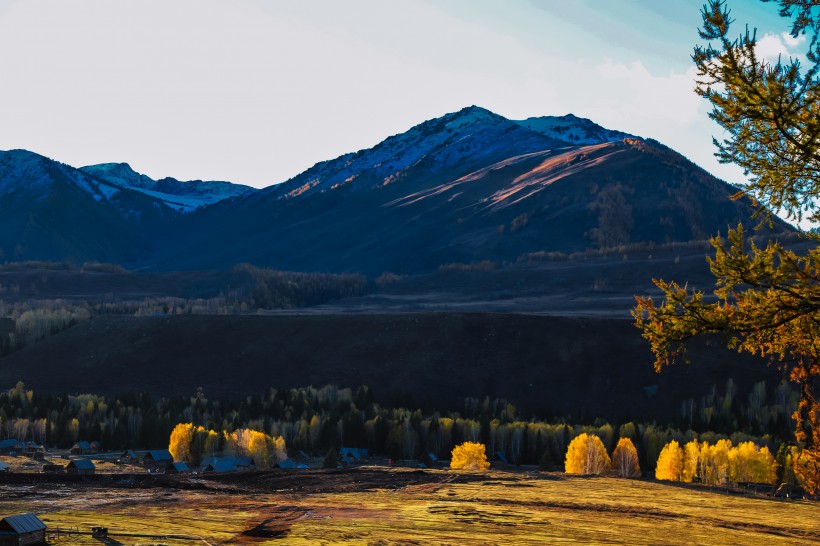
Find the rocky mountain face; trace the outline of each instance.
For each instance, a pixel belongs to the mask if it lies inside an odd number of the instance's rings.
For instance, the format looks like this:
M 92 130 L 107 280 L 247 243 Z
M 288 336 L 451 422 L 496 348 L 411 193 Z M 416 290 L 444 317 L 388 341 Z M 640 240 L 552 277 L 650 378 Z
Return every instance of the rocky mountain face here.
M 257 190 L 251 187 L 222 181 L 182 181 L 169 177 L 158 180 L 154 180 L 146 175 L 135 172 L 128 163 L 106 163 L 83 167 L 79 170 L 93 175 L 120 188 L 134 190 L 157 199 L 170 208 L 185 213 L 213 204 L 222 200 L 251 193 Z
M 197 250 L 188 254 L 160 255 L 155 263 L 162 268 L 203 268 L 244 261 L 275 268 L 316 271 L 356 271 L 378 276 L 381 272 L 416 273 L 435 270 L 445 264 L 491 261 L 501 264 L 533 252 L 572 252 L 636 243 L 662 243 L 701 240 L 740 222 L 750 223 L 754 209 L 748 202 L 729 199 L 737 189 L 713 177 L 672 150 L 656 142 L 612 131 L 572 116 L 512 121 L 477 107 L 471 107 L 419 125 L 372 148 L 320 163 L 289 181 L 244 198 L 209 207 L 186 219 L 194 227 L 183 234 L 178 246 Z M 779 222 L 774 230 L 790 229 Z
M 659 143 L 604 128 L 576 116 L 530 118 L 516 122 L 475 106 L 422 123 L 371 148 L 322 162 L 290 180 L 258 191 L 225 182 L 154 180 L 121 163 L 89 166 L 78 170 L 26 151 L 0 152 L 0 210 L 4 210 L 2 244 L 7 259 L 26 258 L 53 259 L 77 258 L 115 261 L 157 269 L 225 269 L 242 262 L 281 269 L 308 271 L 356 271 L 376 276 L 383 272 L 416 273 L 436 270 L 442 266 L 488 261 L 499 265 L 536 252 L 572 252 L 630 244 L 652 244 L 703 239 L 740 222 L 750 223 L 754 208 L 747 201 L 728 199 L 736 190 Z M 774 231 L 789 231 L 787 224 L 777 222 Z
M 118 187 L 106 181 L 40 155 L 24 150 L 0 151 L 0 256 L 3 261 L 34 259 L 79 261 L 97 260 L 126 263 L 146 259 L 152 250 L 151 235 L 156 229 L 160 229 L 178 214 L 154 198 L 135 191 Z

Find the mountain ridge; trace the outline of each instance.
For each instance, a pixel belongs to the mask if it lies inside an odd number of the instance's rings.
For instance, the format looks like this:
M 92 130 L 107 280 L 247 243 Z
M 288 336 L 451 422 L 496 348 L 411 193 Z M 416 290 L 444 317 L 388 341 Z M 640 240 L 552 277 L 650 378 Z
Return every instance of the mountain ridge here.
M 85 194 L 75 208 L 90 218 L 95 204 L 122 219 L 106 233 L 93 235 L 109 249 L 98 256 L 77 237 L 88 237 L 96 227 L 79 217 L 76 235 L 60 233 L 49 218 L 72 216 L 55 202 L 40 212 L 34 235 L 15 232 L 20 241 L 0 240 L 6 256 L 33 259 L 114 259 L 131 266 L 159 270 L 227 269 L 242 261 L 284 270 L 409 274 L 434 270 L 447 264 L 488 261 L 502 264 L 533 252 L 574 252 L 627 244 L 681 242 L 703 239 L 731 225 L 752 220 L 755 209 L 749 201 L 729 199 L 738 189 L 719 180 L 674 151 L 654 141 L 608 129 L 574 115 L 511 120 L 480 107 L 472 106 L 421 123 L 365 149 L 320 162 L 290 180 L 258 190 L 219 182 L 182 182 L 168 178 L 156 181 L 133 170 L 127 163 L 109 163 L 75 169 L 29 152 L 0 152 L 0 188 L 13 187 L 0 207 L 12 206 L 12 195 L 27 186 L 30 203 L 20 209 L 17 221 L 29 225 L 20 214 L 37 209 L 37 187 L 51 187 L 59 177 L 64 186 Z M 777 219 L 772 234 L 793 229 Z M 203 185 L 214 190 L 206 196 L 196 194 Z M 222 199 L 220 188 L 238 193 Z

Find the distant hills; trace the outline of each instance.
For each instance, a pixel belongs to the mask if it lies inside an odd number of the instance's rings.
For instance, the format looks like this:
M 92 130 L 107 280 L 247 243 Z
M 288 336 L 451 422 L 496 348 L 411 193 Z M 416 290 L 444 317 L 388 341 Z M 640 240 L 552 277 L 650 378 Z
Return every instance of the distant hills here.
M 750 222 L 754 209 L 749 201 L 728 199 L 737 191 L 658 142 L 607 129 L 575 116 L 531 118 L 516 122 L 475 106 L 422 123 L 369 149 L 321 162 L 291 180 L 259 190 L 227 182 L 154 180 L 133 170 L 127 163 L 109 163 L 76 169 L 25 150 L 0 151 L 0 260 L 30 260 L 107 261 L 160 270 L 225 269 L 242 262 L 281 269 L 309 271 L 352 271 L 375 275 L 388 271 L 401 274 L 434 271 L 445 264 L 487 261 L 503 264 L 533 252 L 574 252 L 627 244 L 681 242 L 701 239 L 740 222 Z M 791 231 L 787 224 L 777 221 L 774 232 Z

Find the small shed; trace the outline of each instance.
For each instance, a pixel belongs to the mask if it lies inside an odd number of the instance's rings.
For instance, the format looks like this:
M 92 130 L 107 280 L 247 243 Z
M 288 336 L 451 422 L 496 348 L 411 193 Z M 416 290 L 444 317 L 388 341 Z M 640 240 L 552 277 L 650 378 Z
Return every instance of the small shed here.
M 139 462 L 144 453 L 140 454 L 139 452 L 130 449 L 121 453 L 117 461 L 124 464 L 134 464 Z
M 250 470 L 255 468 L 253 459 L 249 457 L 231 456 L 227 457 L 210 457 L 203 459 L 201 467 L 204 472 L 214 472 L 218 473 L 245 470 Z
M 349 465 L 360 462 L 368 456 L 368 450 L 365 448 L 358 448 L 342 447 L 339 452 L 339 460 Z
M 75 443 L 73 447 L 70 449 L 70 453 L 75 454 L 88 454 L 95 453 L 100 450 L 90 443 L 86 441 L 80 441 Z
M 171 474 L 191 473 L 192 469 L 184 462 L 174 462 L 166 468 L 166 473 Z
M 15 451 L 18 443 L 16 439 L 7 439 L 5 440 L 0 440 L 0 453 L 10 453 Z
M 160 450 L 150 450 L 143 453 L 141 457 L 142 464 L 151 471 L 156 471 L 158 472 L 167 470 L 172 465 L 174 461 L 170 451 L 166 449 Z
M 22 546 L 40 544 L 45 544 L 45 538 L 46 526 L 34 513 L 27 513 L 18 515 L 8 516 L 0 520 L 0 546 Z
M 69 462 L 66 466 L 66 472 L 72 474 L 80 474 L 87 475 L 95 473 L 95 466 L 91 460 L 85 459 L 76 459 Z
M 4 462 L 0 461 L 0 472 L 9 472 L 9 468 L 10 468 L 8 464 Z

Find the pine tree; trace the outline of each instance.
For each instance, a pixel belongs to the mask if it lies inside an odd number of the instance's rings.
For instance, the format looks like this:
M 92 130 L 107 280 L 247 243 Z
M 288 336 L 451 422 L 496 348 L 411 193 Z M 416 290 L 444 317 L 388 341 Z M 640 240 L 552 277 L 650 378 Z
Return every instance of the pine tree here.
M 749 243 L 742 226 L 728 231 L 726 241 L 717 236 L 712 241 L 716 254 L 709 264 L 716 281 L 716 302 L 708 303 L 703 293 L 672 282 L 654 281 L 664 294 L 664 301 L 656 304 L 651 298 L 638 298 L 633 315 L 656 356 L 656 371 L 685 357 L 685 342 L 698 334 L 720 332 L 728 334 L 730 347 L 776 360 L 790 379 L 801 387 L 801 399 L 795 415 L 796 439 L 801 448 L 793 463 L 798 480 L 812 494 L 820 493 L 820 403 L 817 396 L 820 373 L 820 356 L 816 341 L 820 335 L 820 235 L 806 235 L 814 247 L 800 255 L 774 241 L 761 248 Z M 781 15 L 791 20 L 791 36 L 811 35 L 804 67 L 796 58 L 770 63 L 758 56 L 756 33 L 747 31 L 734 40 L 729 37 L 732 20 L 724 0 L 710 0 L 703 10 L 703 25 L 699 37 L 709 43 L 695 48 L 693 58 L 698 70 L 697 92 L 712 104 L 711 116 L 729 135 L 716 144 L 720 161 L 740 165 L 751 180 L 735 198 L 749 197 L 760 206 L 761 219 L 771 226 L 771 213 L 780 213 L 790 220 L 820 221 L 820 100 L 820 39 L 820 1 L 779 0 Z

